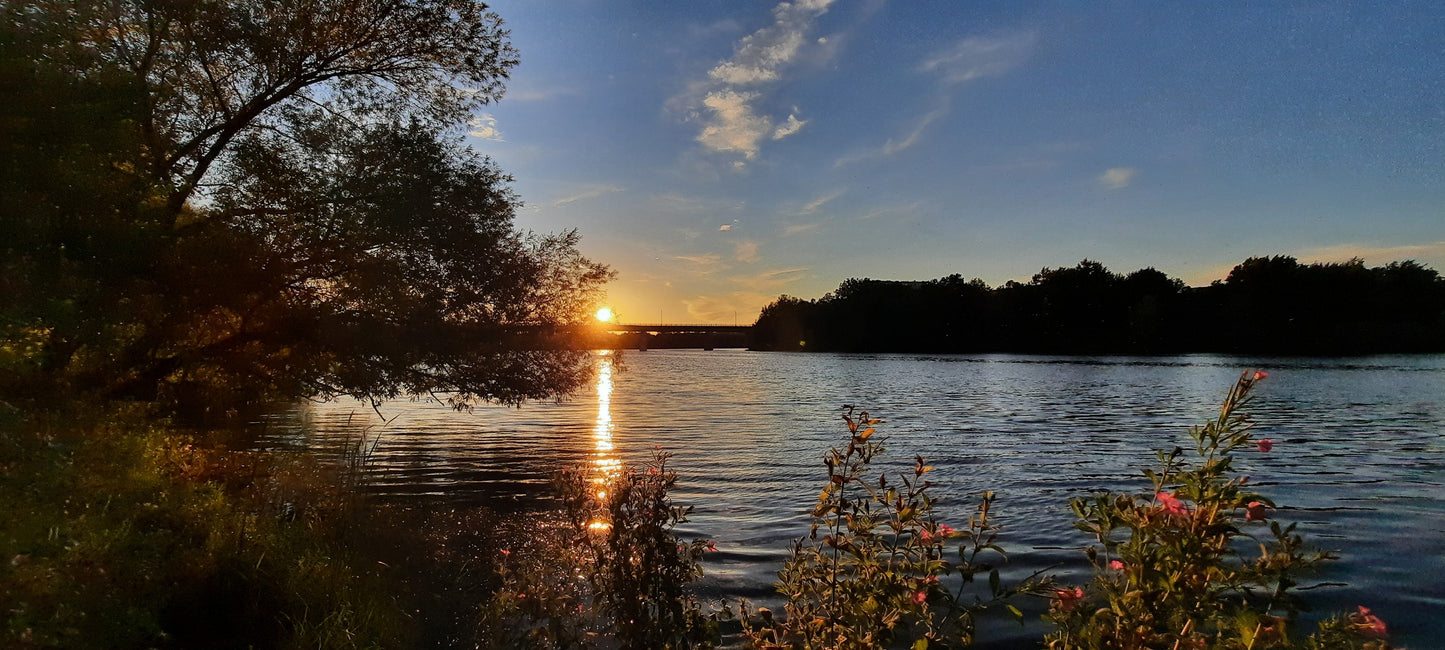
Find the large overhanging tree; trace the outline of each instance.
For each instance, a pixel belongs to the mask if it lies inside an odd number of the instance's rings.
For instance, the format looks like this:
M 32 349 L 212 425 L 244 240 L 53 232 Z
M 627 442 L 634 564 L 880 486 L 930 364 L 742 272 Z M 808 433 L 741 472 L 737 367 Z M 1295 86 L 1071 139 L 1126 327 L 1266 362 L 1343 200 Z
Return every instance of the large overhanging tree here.
M 574 353 L 518 345 L 518 331 L 578 321 L 609 271 L 579 256 L 575 232 L 543 237 L 517 231 L 508 177 L 460 142 L 458 129 L 474 109 L 498 98 L 515 57 L 499 18 L 480 3 L 464 0 L 122 0 L 94 2 L 8 1 L 0 41 L 0 83 L 15 101 L 0 110 L 0 200 L 4 279 L 0 281 L 0 378 L 7 394 L 32 398 L 57 391 L 111 397 L 232 402 L 266 397 L 347 394 L 373 399 L 444 392 L 459 406 L 489 399 L 508 403 L 566 393 L 587 375 L 586 359 Z

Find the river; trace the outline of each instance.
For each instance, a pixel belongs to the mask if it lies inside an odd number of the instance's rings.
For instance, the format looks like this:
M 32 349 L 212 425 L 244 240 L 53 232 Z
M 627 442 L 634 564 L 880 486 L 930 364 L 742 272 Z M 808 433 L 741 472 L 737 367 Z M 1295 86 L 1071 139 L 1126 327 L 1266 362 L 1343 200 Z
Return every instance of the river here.
M 995 511 L 1015 574 L 1053 565 L 1062 580 L 1082 580 L 1084 535 L 1072 528 L 1067 499 L 1101 489 L 1144 491 L 1149 486 L 1138 469 L 1152 466 L 1155 451 L 1187 442 L 1186 428 L 1213 416 L 1230 385 L 1246 368 L 1267 370 L 1252 407 L 1257 436 L 1275 440 L 1272 452 L 1240 452 L 1236 466 L 1281 506 L 1274 518 L 1297 522 L 1307 542 L 1342 555 L 1311 581 L 1324 585 L 1307 593 L 1318 612 L 1370 607 L 1390 624 L 1392 643 L 1412 647 L 1435 647 L 1445 631 L 1445 356 L 1388 356 L 1338 359 L 1246 358 L 1225 356 L 1103 357 L 794 354 L 739 351 L 660 350 L 596 355 L 599 370 L 595 385 L 563 402 L 480 408 L 464 414 L 434 403 L 396 402 L 381 405 L 384 425 L 370 407 L 349 401 L 309 405 L 285 416 L 293 425 L 272 428 L 276 441 L 327 450 L 363 425 L 379 438 L 371 464 L 371 488 L 384 498 L 528 508 L 547 495 L 549 474 L 559 467 L 583 463 L 606 467 L 643 461 L 659 446 L 676 454 L 672 464 L 682 476 L 675 500 L 697 507 L 681 534 L 714 539 L 720 551 L 706 558 L 702 595 L 776 603 L 771 584 L 791 540 L 806 533 L 809 511 L 826 476 L 821 454 L 848 439 L 839 407 L 855 404 L 881 419 L 889 450 L 881 465 L 902 469 L 919 453 L 934 466 L 939 521 L 965 522 L 980 491 L 996 491 Z M 1021 645 L 1039 629 L 986 623 L 980 636 L 994 635 L 1004 645 Z

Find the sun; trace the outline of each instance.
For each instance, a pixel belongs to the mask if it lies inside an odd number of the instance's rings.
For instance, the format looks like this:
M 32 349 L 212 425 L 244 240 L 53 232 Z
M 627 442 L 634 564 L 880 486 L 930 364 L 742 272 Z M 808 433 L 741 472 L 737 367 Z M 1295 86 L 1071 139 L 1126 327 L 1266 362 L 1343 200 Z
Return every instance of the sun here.
M 598 320 L 604 322 L 610 321 L 615 316 L 610 308 L 604 307 L 597 311 L 595 315 Z

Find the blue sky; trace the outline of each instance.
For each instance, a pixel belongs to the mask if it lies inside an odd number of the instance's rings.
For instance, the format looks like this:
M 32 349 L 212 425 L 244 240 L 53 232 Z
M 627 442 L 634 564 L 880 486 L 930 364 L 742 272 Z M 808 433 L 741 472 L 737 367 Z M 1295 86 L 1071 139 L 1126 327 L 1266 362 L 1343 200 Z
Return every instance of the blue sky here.
M 505 0 L 494 3 L 522 57 L 503 99 L 476 114 L 468 141 L 513 175 L 524 203 L 518 225 L 541 232 L 579 228 L 585 253 L 619 272 L 607 299 L 624 322 L 752 322 L 760 308 L 781 293 L 816 298 L 850 277 L 930 279 L 956 273 L 995 285 L 1089 258 L 1123 273 L 1150 265 L 1192 284 L 1207 284 L 1250 255 L 1290 254 L 1304 261 L 1414 259 L 1445 272 L 1445 5 L 1434 3 L 1221 2 L 1213 3 L 942 2 L 863 0 L 660 2 Z

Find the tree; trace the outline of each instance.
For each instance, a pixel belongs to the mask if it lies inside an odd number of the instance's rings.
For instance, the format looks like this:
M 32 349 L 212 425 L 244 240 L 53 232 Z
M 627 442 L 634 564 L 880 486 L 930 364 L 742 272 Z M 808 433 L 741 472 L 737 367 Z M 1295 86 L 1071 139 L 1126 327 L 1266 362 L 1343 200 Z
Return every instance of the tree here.
M 3 153 L 4 195 L 3 367 L 5 392 L 35 397 L 58 390 L 114 397 L 232 402 L 269 397 L 348 394 L 375 399 L 446 391 L 459 407 L 486 399 L 512 403 L 570 391 L 585 377 L 585 358 L 575 353 L 519 349 L 518 329 L 578 321 L 609 271 L 579 256 L 575 232 L 543 237 L 519 232 L 512 223 L 517 199 L 506 186 L 511 179 L 459 141 L 458 127 L 475 108 L 498 99 L 515 56 L 498 16 L 470 0 L 292 0 L 287 2 L 134 0 L 101 3 L 39 1 L 6 3 L 0 59 L 5 87 L 26 89 L 27 104 L 3 109 Z

